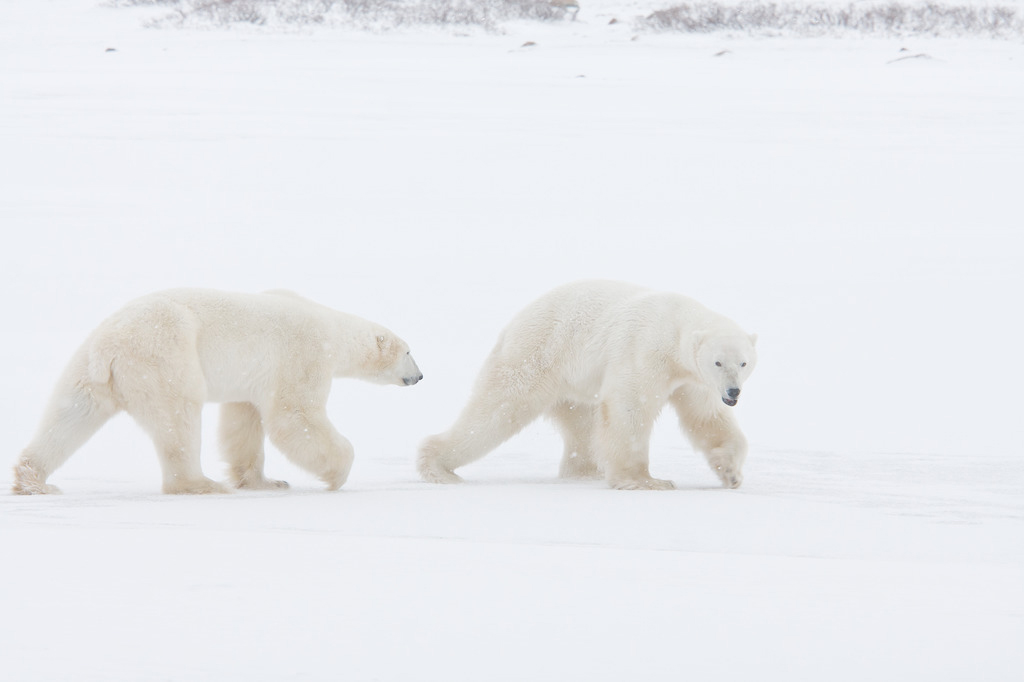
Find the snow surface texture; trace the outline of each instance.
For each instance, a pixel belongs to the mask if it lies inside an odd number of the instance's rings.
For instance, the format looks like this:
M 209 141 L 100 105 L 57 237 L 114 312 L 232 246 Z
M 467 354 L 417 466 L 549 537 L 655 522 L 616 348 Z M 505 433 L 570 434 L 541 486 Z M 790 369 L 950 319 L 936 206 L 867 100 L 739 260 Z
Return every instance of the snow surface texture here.
M 162 497 L 152 444 L 126 417 L 114 420 L 52 477 L 65 495 L 26 498 L 0 494 L 0 655 L 4 680 L 885 680 L 1019 680 L 1024 672 L 1024 491 L 1019 360 L 1024 134 L 1024 47 L 1019 40 L 760 38 L 639 32 L 627 20 L 658 8 L 586 2 L 576 21 L 510 22 L 502 32 L 457 36 L 452 30 L 271 32 L 142 29 L 153 8 L 106 8 L 90 0 L 8 0 L 0 4 L 0 211 L 6 354 L 3 438 L 10 463 L 29 440 L 59 371 L 89 330 L 129 298 L 180 284 L 248 291 L 285 287 L 388 326 L 408 341 L 427 378 L 409 390 L 338 381 L 328 410 L 357 451 L 350 482 L 334 494 L 269 450 L 267 475 L 291 481 L 291 491 L 194 498 Z M 414 476 L 415 445 L 452 422 L 499 330 L 520 306 L 558 283 L 585 277 L 619 278 L 692 295 L 759 335 L 760 363 L 737 410 L 751 445 L 742 489 L 725 491 L 665 416 L 652 440 L 652 474 L 676 481 L 674 493 L 635 493 L 555 479 L 561 445 L 550 424 L 537 424 L 464 472 L 464 486 L 429 487 Z M 211 406 L 204 439 L 206 473 L 222 479 Z

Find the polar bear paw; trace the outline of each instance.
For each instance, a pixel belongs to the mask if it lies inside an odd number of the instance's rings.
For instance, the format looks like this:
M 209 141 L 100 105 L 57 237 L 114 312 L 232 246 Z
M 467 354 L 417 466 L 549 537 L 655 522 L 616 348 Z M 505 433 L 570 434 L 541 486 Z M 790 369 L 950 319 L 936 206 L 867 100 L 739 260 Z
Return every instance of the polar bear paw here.
M 266 478 L 261 474 L 257 475 L 250 473 L 238 478 L 234 482 L 236 488 L 247 490 L 271 490 L 286 489 L 290 487 L 287 481 Z
M 423 480 L 429 483 L 442 484 L 455 484 L 463 482 L 462 478 L 453 472 L 439 465 L 420 460 L 418 468 L 420 476 Z
M 165 481 L 163 488 L 164 494 L 188 494 L 192 495 L 213 494 L 227 494 L 231 492 L 229 488 L 219 483 L 208 478 L 202 477 L 203 478 L 184 480 L 176 478 L 170 481 Z
M 708 462 L 712 469 L 719 478 L 725 488 L 739 488 L 743 481 L 742 466 L 745 454 L 745 447 L 734 443 L 714 448 L 708 452 Z
M 440 484 L 449 484 L 460 483 L 464 480 L 453 471 L 455 467 L 445 463 L 445 453 L 450 450 L 450 442 L 443 436 L 434 436 L 425 440 L 421 446 L 419 455 L 417 459 L 417 469 L 422 480 L 426 482 Z
M 724 487 L 735 489 L 741 486 L 743 479 L 742 473 L 737 469 L 726 467 L 718 466 L 715 471 L 722 483 Z
M 614 489 L 623 490 L 670 490 L 675 488 L 674 484 L 671 480 L 657 479 L 648 476 L 639 478 L 613 480 L 609 482 Z
M 44 477 L 40 476 L 39 472 L 27 462 L 20 462 L 14 467 L 15 477 L 12 493 L 20 495 L 60 494 L 60 489 L 56 486 L 45 483 Z
M 332 470 L 319 475 L 318 478 L 326 484 L 326 489 L 331 492 L 339 490 L 346 482 L 348 477 L 348 471 L 336 470 Z

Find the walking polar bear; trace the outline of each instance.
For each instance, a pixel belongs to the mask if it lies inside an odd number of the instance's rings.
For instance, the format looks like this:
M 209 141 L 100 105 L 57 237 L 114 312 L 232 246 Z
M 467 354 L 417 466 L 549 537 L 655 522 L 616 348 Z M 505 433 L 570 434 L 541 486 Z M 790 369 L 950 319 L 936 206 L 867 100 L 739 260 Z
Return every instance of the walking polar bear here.
M 60 492 L 46 480 L 111 417 L 122 410 L 130 414 L 154 441 L 161 466 L 164 493 L 221 493 L 227 489 L 203 475 L 200 464 L 200 421 L 203 402 L 222 402 L 219 437 L 234 485 L 241 488 L 283 488 L 288 484 L 264 477 L 264 432 L 291 461 L 318 476 L 332 491 L 345 484 L 353 459 L 353 446 L 329 423 L 325 407 L 333 377 L 352 377 L 383 384 L 413 385 L 423 378 L 404 341 L 378 324 L 328 308 L 286 291 L 246 294 L 196 289 L 182 289 L 156 293 L 134 301 L 100 324 L 77 351 L 58 382 L 37 433 L 16 464 L 13 492 L 23 494 Z
M 650 477 L 648 443 L 654 421 L 667 402 L 673 406 L 688 437 L 703 454 L 726 487 L 740 486 L 747 444 L 731 411 L 756 363 L 755 336 L 747 334 L 733 322 L 683 295 L 651 292 L 622 282 L 586 281 L 558 287 L 523 309 L 503 331 L 478 377 L 468 404 L 448 432 L 427 438 L 420 447 L 417 469 L 427 482 L 452 483 L 462 480 L 454 470 L 487 454 L 544 413 L 561 429 L 565 444 L 560 469 L 561 477 L 596 477 L 602 472 L 609 486 L 621 489 L 670 489 L 672 482 Z

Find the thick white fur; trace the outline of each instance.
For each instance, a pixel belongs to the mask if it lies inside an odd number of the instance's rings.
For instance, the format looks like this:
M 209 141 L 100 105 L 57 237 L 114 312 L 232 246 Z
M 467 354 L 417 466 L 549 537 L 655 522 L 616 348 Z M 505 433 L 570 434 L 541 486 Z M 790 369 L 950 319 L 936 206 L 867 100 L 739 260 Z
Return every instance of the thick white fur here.
M 450 484 L 461 480 L 454 470 L 487 454 L 541 415 L 548 415 L 560 428 L 566 443 L 559 473 L 564 477 L 598 477 L 602 472 L 610 486 L 623 489 L 668 489 L 673 483 L 650 477 L 648 451 L 652 425 L 666 403 L 676 409 L 682 429 L 705 456 L 725 486 L 739 487 L 747 445 L 730 407 L 756 363 L 755 340 L 732 321 L 679 294 L 651 292 L 623 282 L 587 281 L 562 286 L 540 298 L 517 315 L 503 331 L 479 375 L 468 403 L 449 431 L 427 438 L 420 447 L 418 470 L 425 481 Z
M 345 483 L 353 460 L 353 446 L 328 421 L 325 406 L 333 377 L 353 377 L 384 384 L 412 385 L 422 378 L 405 342 L 378 324 L 319 305 L 287 291 L 247 294 L 194 289 L 159 292 L 132 302 L 99 325 L 79 349 L 59 380 L 36 435 L 15 464 L 14 493 L 27 494 L 59 492 L 46 479 L 118 411 L 127 411 L 153 439 L 162 467 L 164 493 L 225 493 L 225 487 L 203 475 L 200 465 L 200 419 L 203 402 L 221 402 L 220 441 L 235 486 L 250 488 L 279 488 L 288 484 L 264 478 L 264 433 L 293 462 L 318 476 L 332 491 Z

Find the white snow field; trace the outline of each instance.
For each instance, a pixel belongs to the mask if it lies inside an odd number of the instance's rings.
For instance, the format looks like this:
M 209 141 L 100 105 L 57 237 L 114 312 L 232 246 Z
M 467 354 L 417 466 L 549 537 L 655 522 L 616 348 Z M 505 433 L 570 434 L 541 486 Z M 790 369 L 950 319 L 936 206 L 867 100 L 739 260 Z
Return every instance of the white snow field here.
M 164 7 L 111 7 L 94 0 L 0 1 L 0 207 L 4 369 L 0 435 L 10 465 L 30 439 L 56 377 L 89 330 L 128 299 L 165 287 L 200 286 L 246 291 L 283 287 L 387 325 L 409 342 L 426 380 L 410 389 L 337 381 L 328 409 L 357 452 L 348 485 L 333 494 L 270 449 L 267 474 L 291 481 L 291 490 L 198 497 L 162 496 L 153 446 L 127 416 L 113 420 L 51 477 L 63 496 L 14 497 L 8 464 L 0 473 L 0 679 L 7 681 L 462 680 L 1012 681 L 1024 679 L 1024 473 L 1021 384 L 1024 196 L 1024 42 L 1022 38 L 838 36 L 655 33 L 631 21 L 659 5 L 585 0 L 577 21 L 514 21 L 493 30 L 437 26 L 375 32 L 303 26 L 145 27 Z M 675 492 L 624 492 L 556 478 L 561 446 L 551 424 L 538 423 L 462 472 L 465 485 L 441 487 L 419 482 L 413 466 L 417 443 L 451 424 L 500 328 L 524 303 L 557 284 L 585 277 L 624 279 L 692 295 L 759 335 L 760 363 L 736 409 L 751 444 L 743 488 L 725 491 L 666 414 L 652 441 L 652 473 L 676 481 Z M 205 412 L 204 469 L 221 479 L 213 405 Z

